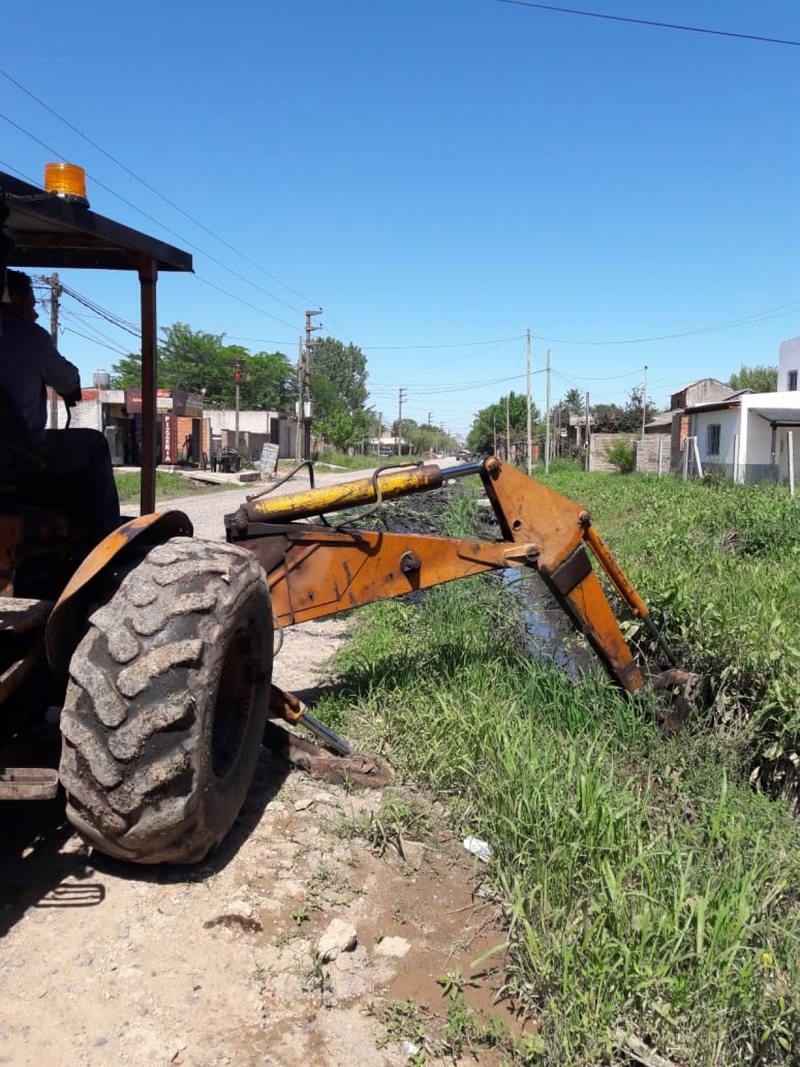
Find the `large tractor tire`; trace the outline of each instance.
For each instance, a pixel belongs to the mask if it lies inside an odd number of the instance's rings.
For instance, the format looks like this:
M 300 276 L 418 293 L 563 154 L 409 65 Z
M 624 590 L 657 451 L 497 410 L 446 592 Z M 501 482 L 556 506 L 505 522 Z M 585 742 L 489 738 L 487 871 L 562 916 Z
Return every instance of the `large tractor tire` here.
M 89 629 L 72 657 L 62 720 L 61 780 L 67 794 L 67 816 L 75 828 L 97 849 L 112 856 L 139 863 L 190 863 L 199 861 L 224 838 L 241 809 L 253 777 L 268 711 L 272 664 L 273 624 L 264 572 L 251 553 L 227 544 L 178 536 L 152 549 L 126 576 L 108 602 L 91 614 Z

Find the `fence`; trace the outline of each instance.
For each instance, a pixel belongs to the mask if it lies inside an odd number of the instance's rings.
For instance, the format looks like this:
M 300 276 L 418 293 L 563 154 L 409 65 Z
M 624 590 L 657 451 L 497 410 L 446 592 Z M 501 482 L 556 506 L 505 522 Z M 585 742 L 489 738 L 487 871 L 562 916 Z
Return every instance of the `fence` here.
M 617 469 L 608 459 L 608 451 L 616 442 L 623 442 L 626 446 L 635 448 L 635 468 L 637 472 L 657 475 L 670 473 L 670 434 L 649 434 L 638 440 L 632 434 L 620 433 L 593 433 L 590 439 L 589 464 L 587 468 L 591 471 L 613 472 Z

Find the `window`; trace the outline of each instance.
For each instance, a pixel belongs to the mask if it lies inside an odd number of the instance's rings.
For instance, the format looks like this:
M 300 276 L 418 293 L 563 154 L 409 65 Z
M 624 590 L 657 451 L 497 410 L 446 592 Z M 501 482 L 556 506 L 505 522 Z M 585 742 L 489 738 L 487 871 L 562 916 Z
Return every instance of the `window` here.
M 797 391 L 798 385 L 798 370 L 792 370 L 788 372 L 787 379 L 787 387 L 788 391 Z
M 707 426 L 707 446 L 706 451 L 708 456 L 718 456 L 720 448 L 721 424 L 711 424 Z

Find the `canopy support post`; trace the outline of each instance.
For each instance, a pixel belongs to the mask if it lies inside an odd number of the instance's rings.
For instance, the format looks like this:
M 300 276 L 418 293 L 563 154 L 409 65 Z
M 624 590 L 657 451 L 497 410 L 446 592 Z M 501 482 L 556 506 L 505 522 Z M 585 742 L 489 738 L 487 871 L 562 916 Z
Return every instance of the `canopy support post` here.
M 157 383 L 157 337 L 156 288 L 158 275 L 156 261 L 149 257 L 142 260 L 139 269 L 141 303 L 142 387 L 142 412 L 140 504 L 140 514 L 149 514 L 155 512 L 156 423 L 157 411 L 156 395 Z

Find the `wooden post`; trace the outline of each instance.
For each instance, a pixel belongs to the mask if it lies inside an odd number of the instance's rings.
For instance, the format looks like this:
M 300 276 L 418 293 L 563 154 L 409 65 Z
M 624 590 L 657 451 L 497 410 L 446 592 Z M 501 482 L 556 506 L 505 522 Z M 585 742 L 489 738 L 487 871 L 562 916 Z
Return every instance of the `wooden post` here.
M 686 482 L 688 478 L 689 455 L 690 441 L 690 436 L 685 436 L 683 443 L 684 447 L 683 456 L 683 466 L 682 477 L 684 482 Z
M 506 433 L 505 456 L 506 462 L 511 462 L 511 447 L 510 443 L 511 439 L 510 424 L 510 393 L 507 394 L 505 399 L 506 413 Z
M 551 437 L 550 430 L 551 410 L 550 412 L 551 398 L 551 354 L 548 348 L 547 354 L 545 420 L 545 472 L 549 472 L 550 454 L 550 441 Z
M 735 484 L 738 484 L 740 480 L 739 471 L 739 434 L 735 433 L 733 436 L 733 480 Z
M 157 326 L 156 303 L 157 268 L 155 260 L 147 257 L 139 268 L 141 306 L 142 382 L 142 424 L 140 494 L 140 514 L 149 514 L 155 511 L 156 424 L 157 410 L 156 396 L 157 384 Z
M 590 396 L 589 391 L 585 391 L 585 420 L 584 443 L 586 458 L 586 463 L 585 468 L 588 472 L 589 466 L 589 453 L 590 431 Z
M 793 431 L 789 430 L 787 434 L 788 459 L 789 471 L 789 489 L 790 497 L 794 498 L 795 494 L 794 461 L 793 436 Z
M 528 476 L 531 476 L 532 464 L 532 399 L 531 376 L 531 333 L 530 328 L 526 328 L 526 409 L 527 407 L 526 424 L 527 470 Z

